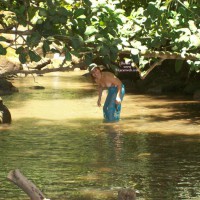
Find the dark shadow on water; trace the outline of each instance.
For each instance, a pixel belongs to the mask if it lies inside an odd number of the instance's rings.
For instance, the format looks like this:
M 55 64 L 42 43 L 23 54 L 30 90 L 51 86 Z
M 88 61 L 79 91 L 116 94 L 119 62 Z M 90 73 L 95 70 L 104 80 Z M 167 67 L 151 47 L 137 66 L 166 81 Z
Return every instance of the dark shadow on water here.
M 188 125 L 195 124 L 199 125 L 200 123 L 200 116 L 199 112 L 200 108 L 200 101 L 195 101 L 190 98 L 183 97 L 161 96 L 151 96 L 147 95 L 149 103 L 147 101 L 145 106 L 145 102 L 140 104 L 144 104 L 144 108 L 151 110 L 149 111 L 154 110 L 165 109 L 168 114 L 169 115 L 163 115 L 162 111 L 158 114 L 144 114 L 143 117 L 147 119 L 147 121 L 151 122 L 159 121 L 182 120 L 186 120 L 188 121 Z M 138 115 L 130 115 L 130 117 L 126 117 L 126 119 L 137 119 Z M 132 99 L 134 103 L 134 94 L 132 98 Z M 162 99 L 163 101 L 165 103 L 162 103 Z

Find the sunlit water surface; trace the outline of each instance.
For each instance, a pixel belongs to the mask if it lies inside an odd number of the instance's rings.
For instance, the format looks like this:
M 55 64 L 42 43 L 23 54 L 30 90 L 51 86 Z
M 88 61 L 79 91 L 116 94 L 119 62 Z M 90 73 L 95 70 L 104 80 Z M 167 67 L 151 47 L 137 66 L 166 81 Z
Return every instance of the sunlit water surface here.
M 94 85 L 84 76 L 84 72 L 69 72 L 58 74 L 50 74 L 43 77 L 27 77 L 14 80 L 13 84 L 19 88 L 20 92 L 10 96 L 3 97 L 4 102 L 11 111 L 13 120 L 11 126 L 0 126 L 0 199 L 13 200 L 28 200 L 27 194 L 6 179 L 10 170 L 18 169 L 30 180 L 37 185 L 46 196 L 52 200 L 63 200 L 68 199 L 72 200 L 93 199 L 110 200 L 117 199 L 117 193 L 120 188 L 134 188 L 137 192 L 137 199 L 148 200 L 155 200 L 200 199 L 200 103 L 191 100 L 180 98 L 159 97 L 135 94 L 125 94 L 121 116 L 122 120 L 115 124 L 106 124 L 102 122 L 102 110 L 96 106 L 97 93 Z M 45 90 L 34 90 L 29 87 L 40 85 L 44 86 Z

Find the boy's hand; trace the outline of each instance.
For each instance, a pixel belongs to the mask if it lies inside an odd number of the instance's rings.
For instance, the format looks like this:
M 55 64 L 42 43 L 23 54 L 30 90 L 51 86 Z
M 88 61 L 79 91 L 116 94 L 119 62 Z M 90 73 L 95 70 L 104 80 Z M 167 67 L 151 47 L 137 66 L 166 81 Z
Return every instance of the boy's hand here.
M 116 98 L 116 102 L 115 100 L 116 104 L 121 104 L 121 98 L 117 97 Z

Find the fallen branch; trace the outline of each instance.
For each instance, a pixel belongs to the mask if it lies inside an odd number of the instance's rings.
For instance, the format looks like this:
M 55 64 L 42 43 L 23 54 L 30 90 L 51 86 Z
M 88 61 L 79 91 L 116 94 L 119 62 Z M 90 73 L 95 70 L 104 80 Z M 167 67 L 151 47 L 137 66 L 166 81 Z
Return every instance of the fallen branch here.
M 29 196 L 31 200 L 47 200 L 42 192 L 30 181 L 18 170 L 20 169 L 18 169 L 10 171 L 7 177 L 9 181 L 13 182 L 15 184 L 20 188 Z
M 30 181 L 18 170 L 20 169 L 16 169 L 10 171 L 7 177 L 9 181 L 13 182 L 15 184 L 20 188 L 29 196 L 31 200 L 49 200 L 51 199 L 46 199 L 43 193 Z M 126 189 L 122 189 L 118 191 L 118 200 L 136 200 L 136 193 L 134 189 L 128 188 Z

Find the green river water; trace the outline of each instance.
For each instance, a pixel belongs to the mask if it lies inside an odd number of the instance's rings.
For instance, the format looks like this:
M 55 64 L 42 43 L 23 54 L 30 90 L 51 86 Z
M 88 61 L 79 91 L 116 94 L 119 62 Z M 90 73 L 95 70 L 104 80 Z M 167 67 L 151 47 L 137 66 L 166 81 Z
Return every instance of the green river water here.
M 94 199 L 109 200 L 117 199 L 117 191 L 122 188 L 134 188 L 137 192 L 137 200 L 179 200 L 187 199 L 200 200 L 200 103 L 189 99 L 151 96 L 127 93 L 124 99 L 121 116 L 122 120 L 118 123 L 106 124 L 102 122 L 102 109 L 96 106 L 97 94 L 95 87 L 86 77 L 82 76 L 83 72 L 51 73 L 42 77 L 30 77 L 14 79 L 13 84 L 19 88 L 19 93 L 2 97 L 6 106 L 10 109 L 12 116 L 12 125 L 0 127 L 0 200 L 25 200 L 29 199 L 24 192 L 6 178 L 10 170 L 18 169 L 42 191 L 46 196 L 52 200 L 90 200 Z M 34 90 L 29 87 L 39 85 L 45 86 L 45 90 Z

